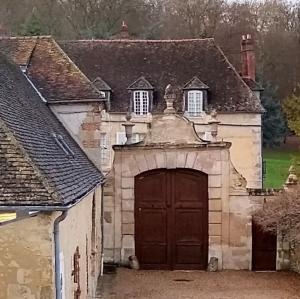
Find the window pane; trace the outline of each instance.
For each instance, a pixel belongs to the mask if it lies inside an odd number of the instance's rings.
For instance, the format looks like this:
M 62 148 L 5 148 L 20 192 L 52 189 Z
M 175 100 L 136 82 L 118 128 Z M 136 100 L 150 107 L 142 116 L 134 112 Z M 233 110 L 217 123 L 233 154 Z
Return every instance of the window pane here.
M 142 114 L 147 114 L 148 112 L 148 92 L 144 91 L 142 93 L 143 103 L 142 110 Z
M 149 111 L 149 95 L 148 91 L 135 91 L 134 94 L 134 112 L 138 115 L 143 115 L 148 113 Z
M 108 141 L 107 134 L 105 133 L 101 133 L 100 136 L 100 158 L 101 164 L 108 164 L 109 162 L 109 155 L 110 151 Z
M 187 108 L 188 113 L 192 116 L 199 116 L 202 111 L 203 103 L 202 95 L 203 95 L 202 91 L 189 91 L 188 94 L 188 110 Z
M 116 137 L 116 144 L 121 145 L 125 144 L 127 140 L 126 135 L 126 133 L 124 132 L 117 132 Z

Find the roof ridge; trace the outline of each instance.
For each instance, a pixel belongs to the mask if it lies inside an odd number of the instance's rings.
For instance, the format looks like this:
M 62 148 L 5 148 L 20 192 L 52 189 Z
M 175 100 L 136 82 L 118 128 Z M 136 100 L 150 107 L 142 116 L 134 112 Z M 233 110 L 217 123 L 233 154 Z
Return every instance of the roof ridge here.
M 132 40 L 134 39 L 89 39 L 69 40 L 61 40 L 58 42 L 112 42 L 110 43 L 119 42 L 131 42 L 136 43 L 140 42 L 149 43 L 160 43 L 183 42 L 202 41 L 208 42 L 210 41 L 214 41 L 214 38 L 212 37 L 208 38 L 203 38 L 183 39 L 170 39 L 152 40 L 138 39 Z
M 49 182 L 46 176 L 42 174 L 42 173 L 35 164 L 30 157 L 22 145 L 15 137 L 13 133 L 10 128 L 8 128 L 4 121 L 0 118 L 0 126 L 6 133 L 10 138 L 12 142 L 13 145 L 19 150 L 20 150 L 22 157 L 27 161 L 34 171 L 34 172 L 39 180 L 44 187 L 45 189 L 53 199 L 54 201 L 59 202 L 63 202 L 63 200 L 55 190 L 55 189 Z
M 55 40 L 55 39 L 51 37 L 51 40 L 53 43 L 63 56 L 63 57 L 67 59 L 71 64 L 79 73 L 88 84 L 93 88 L 95 92 L 99 93 L 99 97 L 101 94 L 101 92 L 92 82 L 81 70 L 67 54 L 60 46 Z
M 0 40 L 24 40 L 37 39 L 35 40 L 42 39 L 49 39 L 53 37 L 50 35 L 44 35 L 42 36 L 0 36 Z
M 32 48 L 29 56 L 27 61 L 26 68 L 27 70 L 27 68 L 30 63 L 33 56 L 33 54 L 36 48 L 38 42 L 38 38 L 37 40 L 36 38 L 34 46 Z

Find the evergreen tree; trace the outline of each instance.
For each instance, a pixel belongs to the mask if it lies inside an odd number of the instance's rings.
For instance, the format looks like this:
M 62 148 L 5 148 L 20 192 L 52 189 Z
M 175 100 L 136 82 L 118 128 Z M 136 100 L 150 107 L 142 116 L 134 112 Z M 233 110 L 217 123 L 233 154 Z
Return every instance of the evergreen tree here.
M 300 85 L 294 92 L 293 94 L 286 99 L 285 100 L 283 104 L 283 109 L 286 116 L 289 128 L 298 136 L 300 136 L 300 89 Z
M 36 36 L 45 34 L 45 31 L 42 23 L 38 17 L 35 10 L 33 10 L 32 14 L 26 19 L 24 24 L 22 24 L 20 32 L 21 35 L 28 36 Z
M 264 84 L 264 90 L 261 97 L 261 101 L 265 111 L 262 118 L 263 134 L 263 147 L 270 147 L 279 146 L 282 142 L 288 131 L 286 122 L 280 102 L 276 96 L 276 91 L 271 85 L 267 83 L 268 84 Z

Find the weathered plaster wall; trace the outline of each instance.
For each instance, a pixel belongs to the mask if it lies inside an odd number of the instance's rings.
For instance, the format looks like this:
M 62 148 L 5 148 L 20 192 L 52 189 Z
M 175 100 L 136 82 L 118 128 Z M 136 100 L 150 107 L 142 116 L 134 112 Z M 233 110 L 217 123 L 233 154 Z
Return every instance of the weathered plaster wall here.
M 236 113 L 234 114 L 218 114 L 217 118 L 220 122 L 218 129 L 218 137 L 233 144 L 230 149 L 231 159 L 237 171 L 243 175 L 246 179 L 248 188 L 262 188 L 262 163 L 261 140 L 262 136 L 261 125 L 261 114 L 248 114 L 244 113 L 240 114 Z M 192 120 L 196 123 L 196 131 L 200 133 L 207 131 L 207 125 L 202 126 L 209 118 L 208 116 L 202 119 L 198 118 Z
M 72 136 L 84 150 L 88 156 L 100 170 L 101 168 L 100 153 L 101 151 L 100 147 L 101 121 L 101 104 L 97 103 L 90 103 L 88 104 L 57 105 L 52 105 L 50 108 L 58 118 L 68 130 Z
M 90 194 L 78 204 L 69 210 L 68 214 L 65 220 L 61 222 L 60 227 L 61 256 L 64 264 L 63 269 L 63 290 L 66 299 L 70 298 L 74 298 L 74 291 L 80 287 L 81 293 L 81 298 L 89 298 L 95 295 L 96 284 L 100 269 L 101 251 L 101 228 L 100 224 L 101 206 L 101 190 L 99 186 L 95 193 Z M 71 274 L 74 269 L 74 261 L 73 257 L 75 252 L 78 245 L 80 255 L 79 262 L 79 269 L 80 277 L 79 284 L 74 282 L 74 275 Z M 92 217 L 93 213 L 93 198 L 94 200 L 94 217 Z
M 51 299 L 55 297 L 53 265 L 52 228 L 53 230 L 51 214 L 41 214 L 31 218 L 25 219 L 5 225 L 0 227 L 0 299 Z

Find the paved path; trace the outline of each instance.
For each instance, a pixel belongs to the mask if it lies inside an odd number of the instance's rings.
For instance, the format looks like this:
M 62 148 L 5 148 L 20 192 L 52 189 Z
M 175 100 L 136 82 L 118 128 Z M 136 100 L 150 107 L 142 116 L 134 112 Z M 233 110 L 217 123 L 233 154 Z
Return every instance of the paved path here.
M 226 299 L 230 298 L 239 299 L 287 299 L 296 298 L 300 299 L 300 276 L 294 273 L 282 272 L 269 272 L 259 273 L 244 271 L 226 271 L 214 273 L 191 271 L 176 271 L 172 272 L 160 271 L 137 271 L 121 268 L 113 275 L 109 275 L 104 278 L 104 282 L 99 298 L 108 299 L 129 299 L 133 298 L 144 299 L 189 299 L 193 298 L 214 299 Z

